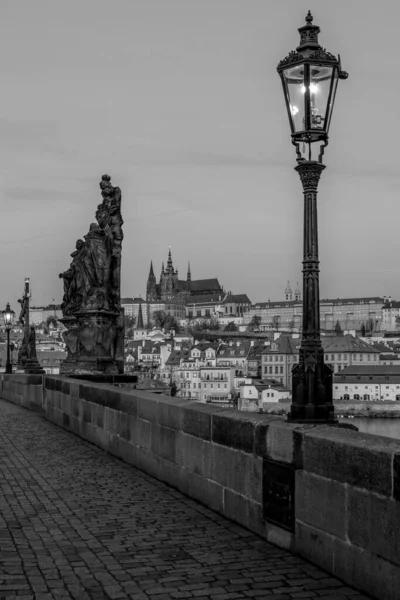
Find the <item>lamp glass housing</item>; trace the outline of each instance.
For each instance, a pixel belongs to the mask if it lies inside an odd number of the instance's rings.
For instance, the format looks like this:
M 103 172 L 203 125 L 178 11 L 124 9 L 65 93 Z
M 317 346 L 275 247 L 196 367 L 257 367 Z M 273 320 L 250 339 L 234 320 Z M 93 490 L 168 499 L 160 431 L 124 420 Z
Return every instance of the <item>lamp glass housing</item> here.
M 5 310 L 3 312 L 2 310 L 4 322 L 6 329 L 6 330 L 10 330 L 13 324 L 15 314 L 13 310 L 11 310 L 9 303 L 8 303 Z
M 328 65 L 304 62 L 289 67 L 281 71 L 281 75 L 285 96 L 292 136 L 300 137 L 307 134 L 316 139 L 327 136 L 329 129 L 338 79 L 338 67 L 334 64 Z

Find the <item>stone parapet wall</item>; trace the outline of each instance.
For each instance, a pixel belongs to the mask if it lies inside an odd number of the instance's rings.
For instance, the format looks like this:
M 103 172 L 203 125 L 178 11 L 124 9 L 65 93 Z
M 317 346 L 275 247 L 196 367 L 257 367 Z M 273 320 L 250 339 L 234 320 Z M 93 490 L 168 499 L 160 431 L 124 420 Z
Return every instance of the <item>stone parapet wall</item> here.
M 214 407 L 209 405 L 96 383 L 80 381 L 56 376 L 46 376 L 43 388 L 32 376 L 0 375 L 4 398 L 28 408 L 37 408 L 40 399 L 46 418 L 174 487 L 261 536 L 310 560 L 350 584 L 378 599 L 396 600 L 400 587 L 400 442 L 337 427 L 288 424 L 283 418 Z M 276 501 L 288 506 L 294 502 L 294 519 L 292 529 L 264 519 L 274 491 Z M 291 471 L 295 482 L 292 503 L 290 486 L 271 480 L 271 473 L 282 468 Z

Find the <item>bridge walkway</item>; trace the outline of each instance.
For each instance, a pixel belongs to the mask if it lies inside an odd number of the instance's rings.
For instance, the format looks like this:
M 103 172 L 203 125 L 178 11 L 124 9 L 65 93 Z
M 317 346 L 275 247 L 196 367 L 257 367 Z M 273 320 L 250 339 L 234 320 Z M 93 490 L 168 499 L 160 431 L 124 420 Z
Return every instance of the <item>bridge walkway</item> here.
M 263 599 L 283 600 L 323 598 L 327 600 L 361 600 L 367 598 L 311 564 L 272 545 L 142 472 L 105 453 L 101 450 L 52 424 L 38 415 L 0 399 L 0 600 L 84 600 L 129 599 L 133 600 L 206 599 L 218 600 Z

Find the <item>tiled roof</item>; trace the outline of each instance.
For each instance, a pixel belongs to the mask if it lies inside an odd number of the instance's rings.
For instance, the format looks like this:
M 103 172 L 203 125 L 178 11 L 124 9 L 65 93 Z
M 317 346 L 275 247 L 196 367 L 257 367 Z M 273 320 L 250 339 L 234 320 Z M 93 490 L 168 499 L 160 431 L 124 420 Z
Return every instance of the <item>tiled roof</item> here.
M 382 308 L 383 310 L 387 310 L 393 308 L 400 308 L 400 301 L 392 301 L 385 304 L 383 304 Z
M 188 351 L 186 350 L 172 350 L 165 364 L 168 366 L 179 365 L 181 360 L 182 359 L 186 359 L 188 355 Z
M 121 298 L 121 305 L 125 305 L 138 304 L 146 303 L 146 301 L 141 298 L 135 297 L 136 298 L 127 297 L 125 298 Z
M 229 346 L 224 346 L 219 349 L 217 354 L 218 358 L 247 358 L 250 348 L 250 344 L 244 343 L 239 346 L 235 345 Z
M 169 385 L 159 380 L 153 379 L 152 380 L 149 376 L 136 385 L 136 389 L 142 390 L 157 389 L 165 389 L 169 388 Z
M 224 303 L 244 303 L 251 304 L 250 300 L 246 294 L 229 294 L 224 298 Z
M 363 297 L 359 298 L 346 298 L 328 299 L 324 299 L 320 300 L 320 305 L 338 305 L 357 304 L 361 303 L 366 304 L 371 304 L 375 303 L 379 304 L 383 304 L 384 301 L 382 297 Z M 296 305 L 302 306 L 302 301 L 291 300 L 282 300 L 280 301 L 258 302 L 253 305 L 253 307 L 267 308 L 282 307 L 288 306 L 289 307 Z
M 208 290 L 223 291 L 219 283 L 217 278 L 211 278 L 213 279 L 192 280 L 190 284 L 190 288 L 191 292 L 195 291 Z
M 322 338 L 322 344 L 325 352 L 345 352 L 349 353 L 353 352 L 362 353 L 377 353 L 380 351 L 358 338 L 348 334 L 349 335 L 330 337 Z
M 391 375 L 396 376 L 400 376 L 400 365 L 385 365 L 368 364 L 364 365 L 350 366 L 343 369 L 339 372 L 334 375 L 335 379 L 343 375 L 350 376 L 355 375 L 362 376 L 360 375 L 369 376 L 387 376 Z

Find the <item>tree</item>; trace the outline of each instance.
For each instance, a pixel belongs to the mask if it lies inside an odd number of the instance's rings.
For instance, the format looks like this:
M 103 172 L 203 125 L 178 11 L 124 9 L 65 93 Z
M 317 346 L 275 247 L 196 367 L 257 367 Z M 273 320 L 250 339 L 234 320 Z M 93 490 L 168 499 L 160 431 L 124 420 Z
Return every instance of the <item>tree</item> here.
M 163 326 L 166 331 L 174 330 L 176 334 L 177 333 L 178 333 L 180 329 L 177 321 L 176 318 L 170 315 L 166 315 L 166 318 L 164 322 Z
M 224 329 L 224 331 L 233 332 L 237 332 L 238 330 L 238 326 L 237 328 L 236 324 L 232 321 L 228 323 Z
M 366 323 L 366 332 L 371 333 L 373 332 L 374 328 L 374 320 L 371 318 L 369 318 Z
M 133 338 L 134 336 L 134 328 L 136 321 L 136 317 L 132 315 L 124 315 L 124 321 L 125 337 L 128 338 Z
M 160 328 L 160 329 L 164 327 L 167 316 L 165 312 L 166 311 L 159 310 L 152 312 L 152 320 L 155 326 L 155 327 Z
M 361 336 L 364 337 L 365 337 L 366 333 L 366 328 L 364 322 L 361 327 Z
M 271 320 L 271 324 L 273 328 L 277 331 L 279 330 L 280 322 L 281 318 L 280 315 L 274 315 Z
M 342 335 L 343 333 L 341 325 L 339 320 L 337 320 L 337 321 L 334 328 L 337 335 Z
M 259 331 L 260 329 L 261 321 L 261 317 L 257 315 L 253 315 L 253 316 L 247 327 L 247 331 Z

